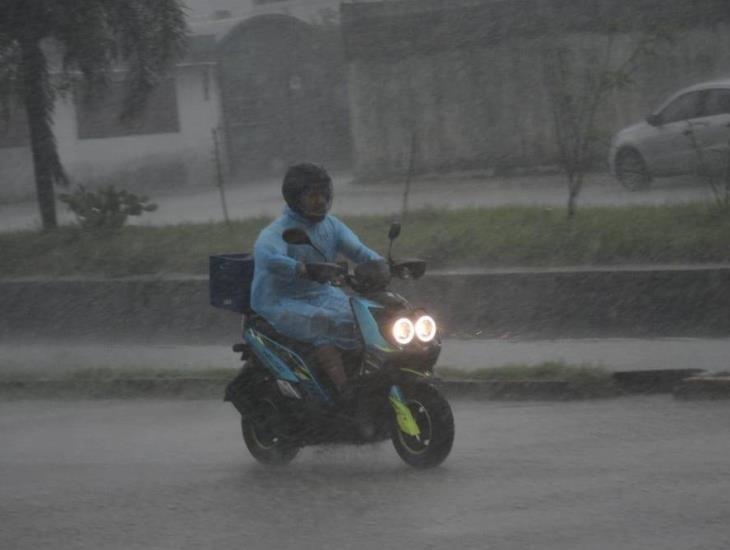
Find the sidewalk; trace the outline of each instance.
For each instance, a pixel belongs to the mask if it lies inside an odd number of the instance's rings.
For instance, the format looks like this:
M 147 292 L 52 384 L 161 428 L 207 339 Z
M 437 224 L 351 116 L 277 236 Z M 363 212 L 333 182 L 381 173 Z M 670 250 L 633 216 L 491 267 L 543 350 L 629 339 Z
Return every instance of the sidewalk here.
M 560 175 L 540 175 L 505 177 L 488 176 L 472 173 L 463 173 L 419 177 L 413 181 L 408 202 L 410 209 L 432 207 L 452 209 L 474 207 L 493 207 L 507 205 L 523 205 L 565 208 L 567 195 L 564 177 Z M 677 178 L 656 181 L 649 190 L 642 192 L 625 191 L 609 174 L 591 174 L 588 178 L 579 199 L 579 206 L 655 205 L 713 200 L 710 189 L 687 179 Z M 128 221 L 135 225 L 165 225 L 179 223 L 199 223 L 223 220 L 220 195 L 217 188 L 211 187 L 183 188 L 164 194 L 151 194 L 151 201 L 158 204 L 159 210 Z M 404 182 L 369 184 L 354 184 L 350 174 L 335 174 L 335 196 L 332 213 L 339 216 L 369 214 L 399 214 L 403 202 Z M 232 219 L 279 215 L 283 207 L 280 189 L 280 179 L 272 179 L 253 182 L 238 182 L 226 185 L 227 208 Z M 18 203 L 0 204 L 0 228 L 2 232 L 40 227 L 37 203 L 33 201 Z M 69 223 L 75 221 L 65 204 L 58 204 L 59 223 Z
M 526 341 L 502 340 L 445 340 L 438 365 L 471 370 L 484 367 L 495 367 L 510 364 L 537 364 L 547 361 L 563 361 L 569 364 L 582 364 L 601 365 L 613 371 L 676 369 L 696 368 L 711 372 L 730 371 L 730 338 L 707 339 L 703 338 L 608 339 L 573 339 Z M 65 371 L 89 368 L 163 368 L 177 369 L 234 368 L 240 365 L 237 355 L 227 346 L 151 345 L 131 345 L 17 344 L 1 343 L 0 348 L 0 374 L 42 372 L 57 374 Z

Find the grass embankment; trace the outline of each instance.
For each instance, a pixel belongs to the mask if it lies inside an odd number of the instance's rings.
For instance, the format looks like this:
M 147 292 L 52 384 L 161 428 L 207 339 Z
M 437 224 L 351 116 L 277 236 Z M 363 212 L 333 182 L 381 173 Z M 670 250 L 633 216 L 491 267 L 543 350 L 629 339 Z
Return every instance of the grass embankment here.
M 566 219 L 564 210 L 533 207 L 502 207 L 493 209 L 425 210 L 410 213 L 394 250 L 395 255 L 426 258 L 431 268 L 602 265 L 672 263 L 730 262 L 730 214 L 699 205 L 681 205 L 656 207 L 582 208 L 574 220 Z M 93 234 L 69 226 L 50 233 L 19 232 L 0 234 L 0 277 L 45 276 L 49 277 L 79 274 L 118 276 L 171 273 L 203 274 L 207 272 L 207 257 L 212 254 L 251 250 L 258 232 L 269 220 L 261 218 L 231 223 L 189 224 L 159 227 L 126 227 L 114 234 Z M 390 218 L 385 216 L 358 216 L 344 219 L 370 247 L 380 251 L 387 250 L 387 231 Z
M 547 362 L 537 365 L 510 365 L 472 370 L 467 370 L 456 367 L 440 367 L 435 370 L 444 379 L 500 381 L 565 381 L 585 383 L 603 383 L 611 380 L 611 373 L 607 369 L 590 365 L 572 365 L 561 362 Z M 100 381 L 139 379 L 178 379 L 185 378 L 229 380 L 238 372 L 238 368 L 163 369 L 156 367 L 117 368 L 106 368 L 100 367 L 64 371 L 60 373 L 38 372 L 0 372 L 0 382 L 12 380 L 30 381 L 49 379 L 64 381 L 83 381 L 87 382 Z

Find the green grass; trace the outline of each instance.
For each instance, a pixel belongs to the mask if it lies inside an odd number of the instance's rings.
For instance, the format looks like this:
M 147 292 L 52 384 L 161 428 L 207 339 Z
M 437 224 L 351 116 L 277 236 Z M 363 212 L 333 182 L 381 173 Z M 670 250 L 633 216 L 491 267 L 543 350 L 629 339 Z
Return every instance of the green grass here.
M 221 398 L 223 386 L 236 375 L 238 369 L 206 369 L 174 370 L 154 368 L 121 369 L 117 368 L 92 368 L 56 373 L 0 372 L 0 396 L 5 399 L 15 399 L 144 398 Z M 496 398 L 521 399 L 528 398 L 535 391 L 544 398 L 535 382 L 567 382 L 570 389 L 563 388 L 559 394 L 551 394 L 549 398 L 556 399 L 598 397 L 610 397 L 618 394 L 609 372 L 602 369 L 588 366 L 576 366 L 559 363 L 547 363 L 540 365 L 512 365 L 498 368 L 469 371 L 458 369 L 437 369 L 444 380 L 480 380 L 506 382 L 528 382 L 526 386 L 520 385 L 521 390 L 504 384 L 497 385 L 507 393 L 497 394 Z
M 69 380 L 102 381 L 125 379 L 164 379 L 197 378 L 230 380 L 238 373 L 239 369 L 235 368 L 180 369 L 168 369 L 136 367 L 134 368 L 91 368 L 69 371 L 64 377 Z
M 90 383 L 117 380 L 144 379 L 177 379 L 188 378 L 217 379 L 224 381 L 232 379 L 237 373 L 239 369 L 231 368 L 170 369 L 163 369 L 155 367 L 146 367 L 142 366 L 133 368 L 87 368 L 64 371 L 57 373 L 46 371 L 26 371 L 4 372 L 0 373 L 0 382 L 47 380 Z
M 547 362 L 536 365 L 507 365 L 500 367 L 471 370 L 447 367 L 437 367 L 437 372 L 443 379 L 461 379 L 499 381 L 567 381 L 577 383 L 603 384 L 611 381 L 611 372 L 605 368 L 588 365 L 573 365 L 560 362 Z M 237 373 L 239 369 L 231 368 L 165 369 L 150 367 L 122 368 L 104 368 L 100 367 L 71 370 L 59 373 L 39 372 L 0 372 L 0 381 L 29 381 L 47 379 L 62 381 L 91 383 L 115 380 L 146 379 L 176 379 L 185 378 L 231 380 Z
M 89 381 L 105 381 L 119 379 L 134 379 L 141 378 L 150 379 L 205 378 L 226 380 L 232 378 L 239 370 L 234 368 L 164 369 L 153 367 L 117 368 L 106 368 L 101 367 L 78 369 L 56 373 L 51 376 L 49 372 L 0 372 L 0 380 L 32 380 L 43 379 Z M 437 373 L 444 378 L 483 380 L 568 380 L 601 381 L 611 378 L 611 373 L 607 369 L 590 365 L 571 365 L 560 362 L 547 362 L 536 365 L 507 365 L 499 367 L 470 370 L 448 367 L 437 367 Z
M 574 220 L 567 220 L 563 208 L 505 207 L 491 209 L 423 210 L 410 213 L 403 226 L 403 233 L 394 246 L 394 256 L 422 257 L 433 268 L 483 267 L 488 268 L 530 266 L 544 267 L 668 263 L 730 262 L 730 215 L 699 204 L 655 207 L 582 208 Z M 70 226 L 46 233 L 28 231 L 0 234 L 0 277 L 44 276 L 49 277 L 83 274 L 119 276 L 174 273 L 203 274 L 207 272 L 207 257 L 212 254 L 251 250 L 258 233 L 270 220 L 260 218 L 231 223 L 186 224 L 160 227 L 126 227 L 116 233 L 95 235 Z M 344 219 L 369 246 L 384 253 L 387 249 L 387 232 L 390 219 L 384 216 L 358 216 Z

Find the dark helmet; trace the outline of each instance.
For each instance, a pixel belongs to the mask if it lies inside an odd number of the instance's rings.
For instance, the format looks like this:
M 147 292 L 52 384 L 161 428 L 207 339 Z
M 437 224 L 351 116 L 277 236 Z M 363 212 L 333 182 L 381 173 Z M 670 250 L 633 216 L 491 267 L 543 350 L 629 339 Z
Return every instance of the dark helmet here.
M 328 173 L 323 167 L 310 163 L 302 163 L 290 167 L 284 177 L 282 187 L 282 194 L 288 206 L 294 211 L 310 221 L 317 222 L 322 221 L 332 205 L 333 191 L 332 179 Z M 301 200 L 304 192 L 319 190 L 325 195 L 327 202 L 324 213 L 320 212 L 314 213 L 306 212 Z

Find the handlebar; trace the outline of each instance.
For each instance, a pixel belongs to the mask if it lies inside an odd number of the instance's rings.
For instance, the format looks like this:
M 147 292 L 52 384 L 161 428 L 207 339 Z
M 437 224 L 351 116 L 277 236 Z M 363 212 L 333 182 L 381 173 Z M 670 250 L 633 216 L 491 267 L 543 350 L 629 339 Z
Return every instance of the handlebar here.
M 334 282 L 347 274 L 347 267 L 344 266 L 338 263 L 326 262 L 307 262 L 305 265 L 308 278 L 321 283 L 330 282 Z
M 390 266 L 391 274 L 395 277 L 403 279 L 417 279 L 421 277 L 425 274 L 426 267 L 426 263 L 424 260 L 416 259 L 406 259 L 408 260 L 393 261 Z
M 419 279 L 425 272 L 426 265 L 424 260 L 408 259 L 409 260 L 392 261 L 383 269 L 383 262 L 366 262 L 357 267 L 354 274 L 350 274 L 346 262 L 335 263 L 331 262 L 309 262 L 305 264 L 307 276 L 310 280 L 323 284 L 328 283 L 338 286 L 345 284 L 357 292 L 366 293 L 387 288 L 389 282 L 392 277 L 403 279 Z

